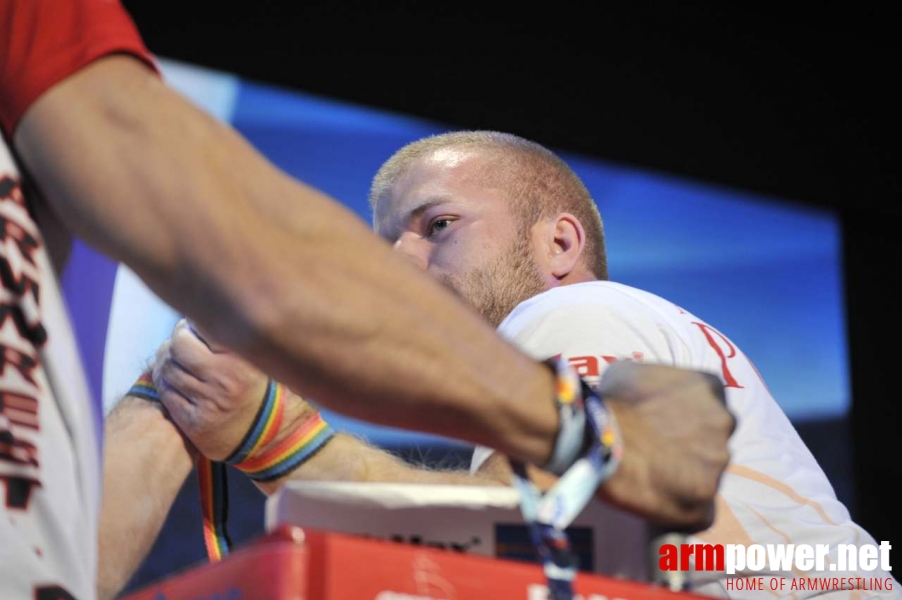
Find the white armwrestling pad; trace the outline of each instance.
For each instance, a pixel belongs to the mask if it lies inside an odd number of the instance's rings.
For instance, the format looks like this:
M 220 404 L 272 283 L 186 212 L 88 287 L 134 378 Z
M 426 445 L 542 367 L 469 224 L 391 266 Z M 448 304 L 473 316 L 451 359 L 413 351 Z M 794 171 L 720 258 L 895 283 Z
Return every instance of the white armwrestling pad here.
M 481 555 L 534 561 L 535 553 L 519 508 L 519 492 L 510 487 L 291 481 L 269 498 L 266 505 L 266 527 L 268 531 L 284 523 L 309 528 L 421 544 Z M 646 579 L 646 526 L 640 519 L 599 502 L 592 502 L 574 522 L 570 529 L 573 544 L 585 570 L 638 580 Z

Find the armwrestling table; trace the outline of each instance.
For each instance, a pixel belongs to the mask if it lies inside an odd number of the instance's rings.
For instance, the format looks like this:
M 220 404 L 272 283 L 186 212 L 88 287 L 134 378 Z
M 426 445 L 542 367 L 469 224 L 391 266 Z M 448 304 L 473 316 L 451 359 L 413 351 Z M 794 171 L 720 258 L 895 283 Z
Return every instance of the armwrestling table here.
M 257 541 L 240 548 L 218 563 L 203 565 L 174 575 L 130 595 L 121 600 L 547 600 L 544 571 L 539 565 L 510 560 L 479 556 L 443 549 L 298 527 L 293 525 L 282 525 Z M 704 600 L 703 596 L 673 592 L 646 584 L 580 572 L 574 584 L 579 600 Z

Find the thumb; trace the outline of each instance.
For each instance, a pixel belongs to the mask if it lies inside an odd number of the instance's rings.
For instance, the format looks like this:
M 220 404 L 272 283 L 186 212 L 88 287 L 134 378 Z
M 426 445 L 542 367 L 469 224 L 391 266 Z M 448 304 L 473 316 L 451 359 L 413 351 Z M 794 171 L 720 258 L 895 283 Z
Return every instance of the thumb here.
M 208 332 L 204 330 L 193 320 L 189 318 L 186 318 L 186 324 L 192 333 L 199 339 L 214 353 L 223 352 L 227 352 L 228 349 L 215 341 Z

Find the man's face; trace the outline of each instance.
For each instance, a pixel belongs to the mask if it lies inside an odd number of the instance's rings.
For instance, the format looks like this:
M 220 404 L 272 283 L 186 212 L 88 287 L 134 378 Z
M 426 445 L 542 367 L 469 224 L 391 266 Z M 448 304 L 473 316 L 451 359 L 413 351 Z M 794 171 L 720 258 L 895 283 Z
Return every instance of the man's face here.
M 375 224 L 377 233 L 394 243 L 396 249 L 451 289 L 492 323 L 496 327 L 518 303 L 548 288 L 533 256 L 534 241 L 530 230 L 526 230 L 512 213 L 512 205 L 492 178 L 485 176 L 488 160 L 471 150 L 442 149 L 422 159 L 406 170 L 376 207 Z

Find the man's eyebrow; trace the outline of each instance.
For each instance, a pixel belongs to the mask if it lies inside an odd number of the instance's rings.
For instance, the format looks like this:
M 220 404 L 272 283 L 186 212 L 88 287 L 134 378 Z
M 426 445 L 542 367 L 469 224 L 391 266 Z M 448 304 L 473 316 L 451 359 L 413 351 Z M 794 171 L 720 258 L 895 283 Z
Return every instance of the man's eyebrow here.
M 416 204 L 409 210 L 395 220 L 390 225 L 390 229 L 384 237 L 392 243 L 396 242 L 401 234 L 411 221 L 417 218 L 434 206 L 447 202 L 451 199 L 443 196 L 430 197 Z
M 392 242 L 397 241 L 404 229 L 409 225 L 411 221 L 417 218 L 432 207 L 447 201 L 446 197 L 432 197 L 414 205 L 411 209 L 407 211 L 391 224 L 390 234 L 389 238 Z
M 448 198 L 442 197 L 431 197 L 416 205 L 410 210 L 408 211 L 404 220 L 405 224 L 411 220 L 422 215 L 424 212 L 437 205 L 448 201 Z

